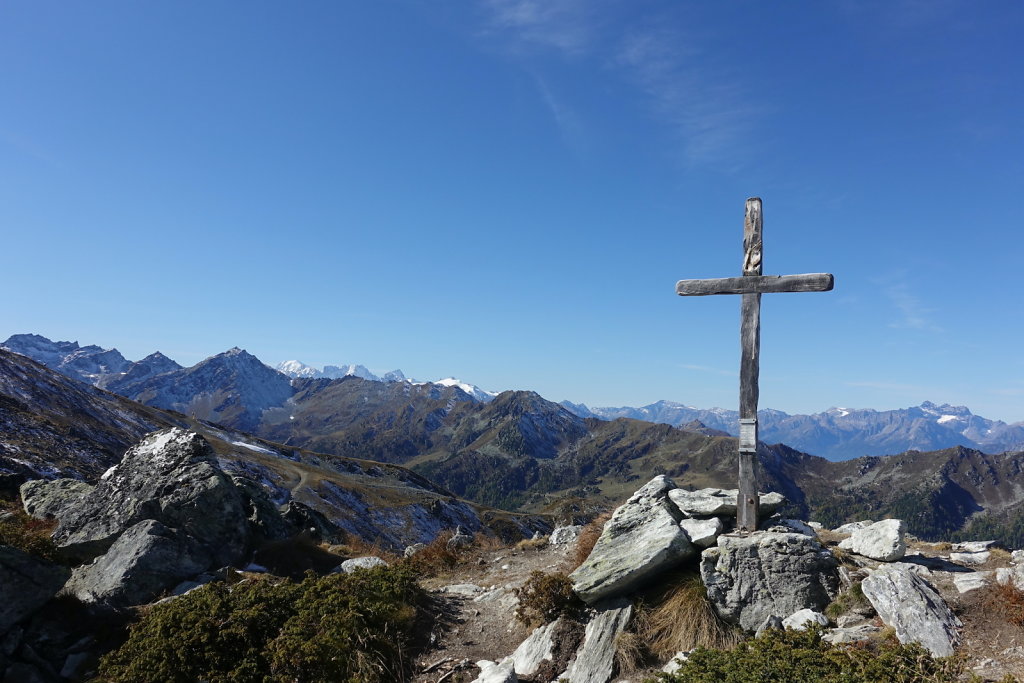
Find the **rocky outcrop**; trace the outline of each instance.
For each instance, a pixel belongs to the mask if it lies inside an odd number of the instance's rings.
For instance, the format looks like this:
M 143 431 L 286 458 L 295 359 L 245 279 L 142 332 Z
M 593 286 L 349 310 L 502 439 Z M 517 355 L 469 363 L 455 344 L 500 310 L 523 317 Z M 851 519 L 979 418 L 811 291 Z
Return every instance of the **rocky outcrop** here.
M 692 544 L 700 548 L 706 548 L 714 545 L 719 535 L 723 532 L 724 528 L 720 519 L 714 517 L 709 519 L 684 519 L 679 522 L 680 526 L 687 534 Z
M 652 577 L 695 556 L 697 551 L 690 542 L 686 532 L 678 525 L 683 516 L 667 496 L 676 486 L 666 477 L 662 475 L 653 479 L 639 490 L 624 504 L 616 510 L 605 526 L 589 557 L 570 576 L 575 591 L 587 604 L 594 604 L 609 596 L 619 595 L 633 591 Z
M 815 624 L 822 626 L 827 626 L 829 622 L 828 618 L 820 612 L 810 609 L 802 609 L 782 620 L 782 627 L 787 629 L 796 630 L 806 630 L 810 624 Z
M 717 547 L 703 551 L 700 570 L 708 595 L 718 614 L 726 621 L 736 624 L 752 633 L 771 616 L 785 617 L 805 608 L 822 612 L 837 592 L 839 584 L 836 559 L 817 540 L 801 534 L 791 533 L 755 532 L 748 536 L 726 535 L 719 537 Z
M 155 520 L 145 520 L 131 527 L 118 538 L 107 552 L 90 563 L 76 568 L 63 591 L 87 603 L 101 603 L 122 607 L 144 604 L 157 595 L 177 585 L 183 578 L 195 575 L 210 567 L 209 554 L 199 543 L 185 535 L 172 530 Z
M 219 466 L 210 445 L 198 434 L 175 428 L 152 433 L 127 452 L 120 464 L 110 469 L 93 489 L 63 511 L 53 539 L 69 554 L 90 561 L 77 568 L 64 591 L 86 602 L 97 602 L 119 607 L 142 604 L 202 571 L 242 562 L 250 545 L 252 525 L 258 524 L 254 515 L 273 516 L 267 505 L 258 505 L 240 491 Z
M 901 643 L 918 642 L 935 656 L 940 657 L 952 655 L 954 648 L 960 641 L 959 629 L 962 625 L 939 595 L 924 579 L 902 567 L 884 564 L 864 579 L 861 585 L 864 594 L 878 613 L 883 622 L 894 629 Z
M 193 539 L 206 549 L 209 566 L 225 565 L 238 560 L 248 545 L 248 510 L 242 495 L 219 466 L 208 442 L 199 434 L 173 428 L 152 433 L 127 452 L 121 462 L 106 473 L 94 489 L 65 514 L 54 534 L 57 544 L 70 553 L 85 557 L 94 557 L 106 551 L 122 533 L 142 521 L 154 520 Z
M 689 517 L 734 517 L 737 513 L 738 490 L 728 489 L 707 488 L 694 491 L 690 491 L 676 488 L 669 493 L 669 497 L 682 513 Z M 786 501 L 780 493 L 770 492 L 759 494 L 759 513 L 762 518 L 770 516 Z
M 883 520 L 862 528 L 854 529 L 851 536 L 840 543 L 839 548 L 879 561 L 890 562 L 901 559 L 906 553 L 907 548 L 905 540 L 905 526 L 902 520 L 894 519 Z
M 67 579 L 70 572 L 66 568 L 54 565 L 29 555 L 21 550 L 0 544 L 0 635 L 5 634 L 15 624 L 30 615 L 55 595 Z
M 582 525 L 557 526 L 550 534 L 549 543 L 553 545 L 568 545 L 573 544 L 577 541 L 582 529 Z
M 359 570 L 366 569 L 371 569 L 379 567 L 384 567 L 388 566 L 386 562 L 380 558 L 375 556 L 364 556 L 350 559 L 343 561 L 338 569 L 342 573 L 352 573 Z
M 566 680 L 570 683 L 607 683 L 611 678 L 614 671 L 614 661 L 617 637 L 624 631 L 632 616 L 632 604 L 625 600 L 619 599 L 599 606 L 597 614 L 587 623 L 583 643 L 567 670 L 558 680 Z
M 76 479 L 66 478 L 51 480 L 31 480 L 21 485 L 20 492 L 25 512 L 36 519 L 54 518 L 60 520 L 65 512 L 77 504 L 92 490 L 93 486 Z

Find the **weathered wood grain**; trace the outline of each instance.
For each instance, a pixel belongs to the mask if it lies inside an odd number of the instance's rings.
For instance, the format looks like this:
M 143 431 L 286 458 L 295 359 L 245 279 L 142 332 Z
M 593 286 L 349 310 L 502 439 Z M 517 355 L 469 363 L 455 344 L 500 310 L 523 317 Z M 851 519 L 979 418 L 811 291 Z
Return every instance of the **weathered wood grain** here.
M 754 275 L 726 278 L 682 280 L 677 282 L 676 291 L 679 296 L 700 296 L 726 294 L 743 294 L 793 292 L 807 292 L 830 291 L 834 285 L 834 275 L 826 273 L 812 273 L 795 275 Z

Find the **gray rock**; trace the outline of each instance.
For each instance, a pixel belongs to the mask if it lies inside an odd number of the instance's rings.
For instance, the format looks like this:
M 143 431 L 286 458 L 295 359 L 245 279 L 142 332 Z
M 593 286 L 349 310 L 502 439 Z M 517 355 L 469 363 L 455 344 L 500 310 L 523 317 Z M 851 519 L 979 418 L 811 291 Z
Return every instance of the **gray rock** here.
M 874 522 L 870 520 L 864 520 L 860 521 L 852 522 L 840 526 L 833 530 L 834 533 L 852 534 L 855 531 L 871 526 Z
M 60 547 L 85 558 L 94 557 L 106 551 L 122 533 L 142 521 L 153 520 L 190 538 L 204 547 L 210 558 L 210 566 L 221 566 L 234 563 L 242 557 L 249 543 L 248 511 L 242 495 L 220 468 L 210 445 L 198 434 L 173 428 L 152 433 L 127 452 L 121 462 L 105 474 L 96 487 L 63 515 L 53 537 Z
M 582 529 L 582 525 L 557 526 L 552 532 L 549 539 L 550 545 L 566 545 L 575 543 L 580 535 Z
M 906 554 L 905 527 L 901 519 L 887 519 L 853 531 L 851 536 L 840 543 L 839 548 L 882 562 L 890 562 L 901 559 Z
M 950 555 L 950 561 L 965 566 L 977 566 L 985 564 L 992 556 L 989 550 L 977 552 L 952 552 Z
M 857 626 L 831 629 L 821 637 L 823 641 L 833 644 L 840 644 L 858 642 L 869 639 L 873 635 L 881 631 L 880 628 L 867 624 Z
M 68 578 L 70 572 L 67 568 L 54 565 L 34 557 L 16 548 L 0 545 L 0 635 L 7 633 L 15 624 L 29 616 L 54 596 Z
M 706 548 L 715 544 L 718 537 L 723 531 L 723 525 L 721 520 L 715 516 L 709 519 L 693 519 L 689 518 L 681 520 L 679 524 L 686 532 L 692 544 L 700 548 Z
M 487 660 L 481 660 L 475 663 L 481 670 L 481 674 L 471 683 L 518 683 L 518 678 L 514 670 L 512 660 L 504 661 L 500 664 Z
M 1010 560 L 1012 564 L 1019 564 L 1024 563 L 1024 550 L 1015 550 L 1011 552 L 1011 560 Z
M 15 662 L 8 667 L 4 680 L 19 683 L 51 683 L 52 679 L 35 666 L 24 662 Z
M 892 627 L 901 643 L 918 642 L 936 657 L 952 656 L 955 647 L 960 641 L 959 629 L 962 624 L 938 594 L 925 580 L 901 567 L 882 564 L 861 583 L 863 592 L 886 625 Z
M 988 540 L 986 541 L 976 541 L 956 543 L 952 545 L 952 551 L 955 552 L 980 553 L 989 550 L 996 545 L 997 541 L 993 540 Z
M 998 584 L 1003 585 L 1012 585 L 1020 590 L 1024 590 L 1024 564 L 1019 564 L 1006 568 L 999 568 L 995 570 L 995 577 Z
M 36 519 L 54 518 L 59 520 L 67 510 L 81 501 L 94 487 L 77 479 L 64 478 L 52 480 L 34 480 L 28 481 L 21 485 L 20 492 L 25 512 Z
M 761 625 L 756 629 L 755 634 L 756 637 L 760 637 L 764 632 L 771 630 L 781 630 L 784 628 L 782 618 L 776 615 L 772 615 L 767 617 Z
M 954 575 L 953 580 L 954 586 L 960 594 L 962 594 L 985 587 L 988 583 L 989 578 L 992 576 L 993 572 L 972 572 L 968 573 L 958 573 Z
M 727 489 L 707 488 L 695 491 L 689 491 L 677 488 L 669 492 L 669 498 L 684 514 L 690 517 L 710 517 L 714 516 L 727 517 L 735 516 L 737 512 L 738 489 Z M 770 516 L 785 502 L 785 498 L 780 494 L 773 492 L 759 494 L 759 513 L 762 518 Z
M 781 519 L 775 521 L 764 530 L 782 533 L 799 533 L 811 537 L 817 537 L 815 530 L 806 523 L 800 520 L 792 519 Z
M 682 517 L 678 510 L 668 499 L 667 494 L 675 485 L 662 475 L 651 480 L 615 511 L 605 526 L 592 551 L 584 563 L 569 575 L 576 593 L 588 604 L 594 604 L 606 598 L 631 592 L 665 570 L 675 567 L 696 554 L 696 550 L 679 524 Z
M 803 609 L 794 613 L 782 621 L 783 628 L 800 631 L 807 629 L 810 624 L 817 624 L 821 626 L 827 626 L 829 622 L 828 618 L 820 612 L 809 609 Z
M 752 633 L 769 617 L 775 615 L 789 615 L 806 607 L 821 612 L 837 593 L 839 581 L 837 569 L 838 564 L 833 555 L 814 538 L 793 533 L 755 532 L 747 536 L 725 535 L 718 538 L 718 547 L 704 550 L 700 566 L 700 571 L 710 599 L 720 617 Z
M 420 551 L 427 547 L 427 545 L 423 543 L 415 543 L 406 547 L 403 553 L 404 558 L 409 558 L 413 556 Z
M 531 633 L 503 663 L 509 660 L 513 662 L 515 673 L 519 676 L 531 676 L 537 669 L 543 661 L 552 659 L 554 646 L 553 635 L 563 619 L 560 618 L 537 628 Z
M 385 567 L 389 565 L 384 560 L 375 556 L 366 556 L 349 559 L 342 562 L 339 568 L 339 573 L 352 573 L 361 569 L 370 569 L 378 567 Z
M 449 549 L 453 549 L 469 547 L 472 543 L 473 537 L 463 531 L 461 526 L 457 526 L 455 531 L 451 538 L 447 541 L 447 546 Z
M 145 604 L 161 593 L 177 586 L 183 579 L 198 574 L 210 565 L 210 557 L 201 546 L 183 534 L 174 531 L 154 520 L 145 520 L 130 528 L 117 539 L 107 552 L 90 563 L 76 568 L 62 591 L 88 603 L 101 603 L 117 607 L 125 607 Z
M 607 683 L 612 677 L 614 670 L 614 659 L 617 638 L 625 629 L 632 615 L 633 608 L 629 601 L 618 599 L 596 606 L 597 612 L 586 625 L 583 642 L 566 671 L 559 679 L 565 678 L 571 683 Z

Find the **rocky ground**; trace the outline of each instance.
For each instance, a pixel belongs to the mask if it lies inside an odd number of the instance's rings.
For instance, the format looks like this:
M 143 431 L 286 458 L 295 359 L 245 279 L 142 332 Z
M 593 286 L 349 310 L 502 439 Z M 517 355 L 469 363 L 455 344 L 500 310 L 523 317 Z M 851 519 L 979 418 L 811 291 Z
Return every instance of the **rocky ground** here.
M 514 617 L 517 601 L 514 592 L 534 571 L 567 573 L 576 567 L 574 543 L 522 549 L 506 548 L 479 550 L 476 559 L 446 574 L 428 579 L 424 584 L 434 600 L 439 616 L 432 624 L 431 644 L 416 660 L 414 683 L 470 682 L 481 673 L 475 662 L 484 660 L 496 662 L 511 654 L 532 631 Z M 922 542 L 908 537 L 907 555 L 897 564 L 909 566 L 935 588 L 963 624 L 957 652 L 968 660 L 969 668 L 984 681 L 1000 681 L 1008 674 L 1024 681 L 1024 629 L 1009 622 L 999 605 L 997 573 L 1013 571 L 1011 552 L 994 547 L 980 552 L 957 553 L 957 546 Z M 863 615 L 845 614 L 839 622 L 874 633 L 876 638 L 884 634 L 884 623 L 869 605 Z M 637 683 L 653 677 L 665 662 L 650 662 L 644 667 L 611 680 Z M 835 547 L 850 535 L 821 531 L 819 537 L 826 546 Z M 853 563 L 872 568 L 883 564 L 866 558 L 845 556 Z

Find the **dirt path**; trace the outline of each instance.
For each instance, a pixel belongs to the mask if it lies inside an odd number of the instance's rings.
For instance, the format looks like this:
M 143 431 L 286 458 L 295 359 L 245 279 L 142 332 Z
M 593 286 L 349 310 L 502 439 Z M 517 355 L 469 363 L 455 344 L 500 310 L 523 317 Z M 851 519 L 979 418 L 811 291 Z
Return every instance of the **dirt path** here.
M 497 661 L 510 654 L 531 632 L 515 618 L 516 599 L 512 591 L 523 584 L 532 571 L 555 572 L 572 570 L 572 545 L 566 546 L 548 546 L 538 549 L 506 549 L 482 552 L 476 563 L 461 567 L 452 575 L 432 578 L 422 582 L 442 609 L 442 615 L 432 626 L 431 638 L 437 643 L 416 661 L 414 683 L 472 681 L 480 672 L 474 663 L 483 659 Z M 468 660 L 468 668 L 458 669 L 457 664 Z

